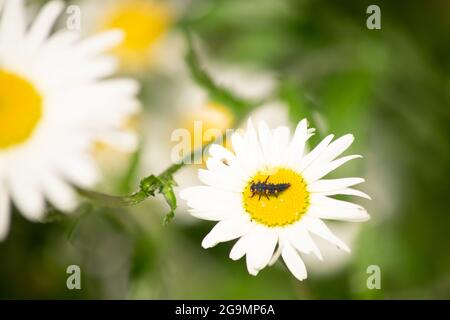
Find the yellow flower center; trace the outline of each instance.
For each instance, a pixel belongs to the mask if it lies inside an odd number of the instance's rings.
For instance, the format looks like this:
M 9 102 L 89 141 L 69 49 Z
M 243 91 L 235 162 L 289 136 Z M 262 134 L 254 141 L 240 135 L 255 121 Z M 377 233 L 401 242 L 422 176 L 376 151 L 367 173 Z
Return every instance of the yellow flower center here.
M 299 220 L 306 211 L 309 205 L 309 193 L 305 182 L 301 175 L 290 169 L 284 168 L 275 168 L 258 172 L 248 183 L 243 192 L 243 196 L 244 208 L 250 215 L 253 220 L 270 227 L 283 226 L 291 224 Z
M 230 128 L 234 122 L 234 115 L 224 106 L 214 102 L 209 102 L 198 110 L 194 112 L 186 119 L 185 119 L 183 127 L 187 129 L 190 133 L 191 141 L 191 151 L 196 150 L 219 138 L 224 134 L 226 129 Z M 205 154 L 202 160 L 202 164 L 206 161 L 208 154 Z M 222 145 L 227 146 L 228 141 L 223 141 Z
M 42 98 L 32 84 L 23 78 L 7 71 L 0 70 L 0 149 L 6 149 L 21 144 L 30 138 L 42 115 Z
M 172 20 L 172 15 L 168 6 L 158 2 L 138 0 L 123 1 L 112 9 L 106 16 L 102 25 L 102 29 L 106 30 L 111 29 L 122 29 L 125 35 L 123 42 L 113 52 L 120 57 L 124 64 L 143 64 L 148 57 L 149 52 L 158 39 L 167 32 Z

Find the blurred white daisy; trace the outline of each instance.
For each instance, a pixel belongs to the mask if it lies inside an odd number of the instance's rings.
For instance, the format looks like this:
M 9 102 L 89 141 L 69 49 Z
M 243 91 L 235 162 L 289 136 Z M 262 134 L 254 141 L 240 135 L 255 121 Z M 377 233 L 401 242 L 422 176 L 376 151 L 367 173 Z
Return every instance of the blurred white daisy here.
M 124 34 L 124 41 L 113 48 L 112 52 L 120 59 L 121 65 L 125 71 L 140 72 L 149 68 L 173 63 L 176 59 L 171 59 L 179 44 L 179 35 L 174 29 L 174 25 L 186 9 L 187 1 L 130 0 L 109 0 L 95 1 L 85 0 L 80 3 L 83 14 L 83 24 L 86 30 L 93 32 L 115 29 L 121 29 Z
M 310 234 L 314 234 L 327 240 L 341 249 L 350 252 L 348 246 L 331 232 L 322 219 L 350 221 L 364 221 L 370 218 L 364 208 L 353 203 L 332 198 L 333 195 L 352 195 L 370 198 L 366 194 L 350 187 L 365 181 L 361 178 L 321 179 L 326 175 L 348 161 L 361 156 L 351 155 L 335 159 L 350 146 L 354 139 L 352 135 L 346 135 L 332 142 L 333 135 L 329 135 L 309 153 L 304 152 L 307 139 L 313 134 L 307 129 L 307 120 L 302 120 L 298 125 L 291 140 L 289 127 L 280 126 L 273 131 L 262 121 L 256 131 L 250 119 L 244 136 L 236 132 L 232 137 L 232 145 L 234 153 L 216 144 L 210 148 L 210 157 L 207 162 L 207 169 L 199 169 L 199 179 L 206 185 L 187 188 L 181 192 L 181 198 L 186 200 L 192 215 L 198 218 L 218 222 L 202 242 L 203 248 L 210 248 L 219 243 L 239 238 L 230 253 L 230 258 L 236 260 L 246 256 L 247 267 L 250 274 L 255 275 L 266 266 L 274 263 L 281 255 L 288 268 L 297 279 L 302 280 L 307 277 L 306 267 L 299 253 L 313 253 L 321 260 L 322 256 Z
M 37 222 L 43 218 L 46 200 L 62 211 L 72 211 L 78 202 L 72 186 L 91 187 L 98 181 L 99 173 L 91 154 L 93 143 L 102 142 L 130 151 L 136 147 L 136 135 L 132 132 L 125 130 L 128 118 L 139 110 L 139 103 L 135 97 L 139 88 L 135 81 L 128 79 L 102 79 L 111 76 L 117 67 L 116 60 L 102 53 L 121 42 L 122 36 L 121 31 L 113 31 L 80 41 L 78 33 L 65 30 L 61 30 L 50 36 L 54 23 L 64 8 L 63 1 L 51 1 L 44 6 L 30 26 L 27 20 L 23 0 L 5 0 L 3 4 L 0 20 L 0 239 L 6 236 L 10 220 L 11 201 L 27 219 Z

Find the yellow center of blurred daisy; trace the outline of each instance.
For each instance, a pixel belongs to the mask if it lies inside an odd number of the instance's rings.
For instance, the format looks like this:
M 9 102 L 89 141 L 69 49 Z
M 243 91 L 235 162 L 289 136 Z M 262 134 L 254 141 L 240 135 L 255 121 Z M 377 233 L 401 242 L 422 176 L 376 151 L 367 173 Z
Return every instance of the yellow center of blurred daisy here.
M 42 112 L 42 98 L 35 88 L 30 82 L 19 76 L 9 72 L 0 70 L 0 149 L 6 149 L 21 144 L 30 138 L 36 126 L 41 118 Z
M 161 36 L 167 32 L 172 20 L 172 15 L 168 6 L 159 2 L 135 0 L 123 1 L 112 9 L 106 16 L 102 25 L 102 29 L 121 29 L 125 35 L 123 42 L 113 51 L 122 59 L 124 63 L 139 63 L 148 58 L 148 52 Z
M 243 192 L 243 200 L 245 209 L 250 215 L 252 220 L 270 227 L 283 226 L 291 224 L 299 220 L 306 211 L 309 205 L 309 193 L 307 190 L 307 186 L 302 176 L 290 169 L 280 167 L 265 171 L 258 172 L 248 183 Z
M 226 107 L 218 103 L 210 102 L 195 112 L 186 119 L 186 124 L 184 127 L 189 130 L 192 138 L 191 141 L 191 146 L 192 150 L 199 148 L 213 141 L 221 136 L 225 130 L 231 127 L 234 121 L 234 116 Z

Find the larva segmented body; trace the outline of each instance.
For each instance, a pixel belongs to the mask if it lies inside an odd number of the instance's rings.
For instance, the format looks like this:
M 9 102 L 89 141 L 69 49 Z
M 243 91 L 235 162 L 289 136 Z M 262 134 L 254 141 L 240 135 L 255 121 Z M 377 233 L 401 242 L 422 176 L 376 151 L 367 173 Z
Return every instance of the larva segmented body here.
M 263 182 L 260 181 L 256 182 L 252 181 L 250 186 L 250 190 L 253 194 L 249 197 L 251 198 L 255 196 L 255 195 L 259 195 L 260 200 L 262 196 L 266 196 L 268 200 L 270 200 L 269 196 L 275 195 L 276 196 L 290 187 L 290 183 L 281 183 L 277 184 L 273 183 L 269 183 L 268 180 L 271 176 L 267 176 L 266 180 Z

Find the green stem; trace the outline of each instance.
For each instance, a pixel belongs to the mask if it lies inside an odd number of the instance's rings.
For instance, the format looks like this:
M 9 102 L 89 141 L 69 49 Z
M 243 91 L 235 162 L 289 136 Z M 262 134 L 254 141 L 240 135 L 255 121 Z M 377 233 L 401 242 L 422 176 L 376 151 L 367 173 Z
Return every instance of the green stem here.
M 123 196 L 116 196 L 90 190 L 79 188 L 77 188 L 78 192 L 83 196 L 96 203 L 109 208 L 117 208 L 137 205 L 149 197 L 160 191 L 160 189 L 163 183 L 169 181 L 173 175 L 190 162 L 193 157 L 203 152 L 203 148 L 208 146 L 210 144 L 206 144 L 205 146 L 193 151 L 188 155 L 184 157 L 181 161 L 170 166 L 157 176 L 151 175 L 142 179 L 140 183 L 139 190 L 129 195 Z

